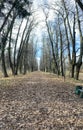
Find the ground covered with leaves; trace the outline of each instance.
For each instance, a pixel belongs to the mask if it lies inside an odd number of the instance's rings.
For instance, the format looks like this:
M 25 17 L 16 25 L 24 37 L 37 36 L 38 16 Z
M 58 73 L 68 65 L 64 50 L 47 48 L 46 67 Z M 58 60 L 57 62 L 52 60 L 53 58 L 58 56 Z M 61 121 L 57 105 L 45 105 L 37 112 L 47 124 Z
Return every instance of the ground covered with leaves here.
M 74 94 L 75 86 L 76 85 L 68 82 L 64 82 L 63 78 L 59 78 L 52 74 L 47 74 L 40 72 L 35 72 L 29 74 L 25 76 L 16 77 L 14 78 L 0 79 L 0 130 L 83 130 L 83 99 L 79 98 L 78 96 Z

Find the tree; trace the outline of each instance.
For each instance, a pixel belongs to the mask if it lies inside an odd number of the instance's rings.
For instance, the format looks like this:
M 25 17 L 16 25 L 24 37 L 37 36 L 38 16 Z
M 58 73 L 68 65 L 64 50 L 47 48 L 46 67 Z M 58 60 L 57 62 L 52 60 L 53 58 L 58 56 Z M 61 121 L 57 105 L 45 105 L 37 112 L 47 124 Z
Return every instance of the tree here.
M 5 58 L 5 53 L 4 55 L 5 51 L 5 48 L 7 43 L 7 39 L 10 31 L 14 23 L 15 17 L 14 17 L 11 22 L 10 25 L 9 27 L 8 25 L 7 31 L 2 38 L 2 42 L 1 40 L 2 43 L 1 48 L 2 54 L 1 52 L 2 65 L 4 76 L 4 77 L 8 77 L 7 71 L 6 71 Z
M 6 3 L 5 2 L 9 4 L 9 5 L 13 5 L 10 7 L 10 9 L 7 15 L 4 19 L 3 23 L 0 28 L 0 33 L 2 31 L 8 19 L 11 14 L 11 13 L 15 7 L 16 11 L 17 9 L 18 14 L 23 16 L 24 17 L 28 15 L 30 15 L 30 13 L 26 11 L 23 7 L 23 5 L 24 5 L 27 3 L 28 4 L 30 3 L 28 2 L 26 0 L 26 2 L 24 0 L 24 2 L 20 2 L 19 0 L 15 0 L 14 2 L 9 0 L 7 1 L 3 1 L 2 4 Z M 25 4 L 24 3 L 25 2 L 25 3 Z
M 79 16 L 78 7 L 76 3 L 76 10 L 77 20 L 79 32 L 80 38 L 80 52 L 78 60 L 76 64 L 76 79 L 78 80 L 79 79 L 79 75 L 80 69 L 82 65 L 83 51 L 83 36 L 82 32 L 80 19 Z
M 46 25 L 49 38 L 51 45 L 53 58 L 54 60 L 56 70 L 58 75 L 60 75 L 60 72 L 57 60 L 54 49 L 53 40 L 52 39 L 50 30 L 47 20 L 48 17 L 44 11 L 45 17 L 45 21 Z
M 65 1 L 63 0 L 62 2 L 63 2 L 63 5 L 65 10 L 65 13 L 66 13 L 67 26 L 68 25 L 69 33 L 70 33 L 70 39 L 71 41 L 70 41 L 72 43 L 72 57 L 70 57 L 70 49 L 67 50 L 69 51 L 69 62 L 70 62 L 70 68 L 71 68 L 71 77 L 74 78 L 75 66 L 76 65 L 76 49 L 75 49 L 76 46 L 75 44 L 76 41 L 75 41 L 75 13 L 73 13 L 74 16 L 73 17 L 74 20 L 73 20 L 73 31 L 72 31 L 72 28 L 71 29 L 70 22 L 69 23 L 68 10 L 65 3 Z M 64 21 L 65 26 L 66 26 L 65 29 L 67 28 L 65 21 Z M 68 40 L 68 34 L 66 34 L 67 35 L 67 40 Z M 69 44 L 69 41 L 67 41 L 68 43 Z M 67 33 L 67 32 L 66 32 Z M 69 45 L 68 45 L 69 46 Z M 68 48 L 69 48 L 69 47 Z
M 61 30 L 60 25 L 59 19 L 58 17 L 59 29 L 60 41 L 60 55 L 61 67 L 61 75 L 64 76 L 64 72 L 63 63 L 63 39 Z
M 76 1 L 81 9 L 83 10 L 83 4 L 81 0 L 76 0 Z
M 5 63 L 5 50 L 8 40 L 8 36 L 9 38 L 9 50 L 8 48 L 9 54 L 9 59 L 10 67 L 12 71 L 13 75 L 14 73 L 14 68 L 11 58 L 11 53 L 10 49 L 11 51 L 11 46 L 12 32 L 16 18 L 21 17 L 19 18 L 23 18 L 22 19 L 28 16 L 30 16 L 30 14 L 25 7 L 26 3 L 27 2 L 28 5 L 29 3 L 27 1 L 23 1 L 21 2 L 18 0 L 14 0 L 16 1 L 3 1 L 3 5 L 4 3 L 9 4 L 10 8 L 10 10 L 8 10 L 8 12 L 5 18 L 4 19 L 2 24 L 0 28 L 0 32 L 3 33 L 1 40 L 1 49 L 2 53 L 1 54 L 2 62 L 2 66 L 4 74 L 5 77 L 9 77 L 8 76 Z
M 78 6 L 76 8 L 75 3 L 75 1 L 70 2 L 71 3 L 69 7 L 69 2 L 69 1 L 62 0 L 58 3 L 56 0 L 53 4 L 49 5 L 49 4 L 44 6 L 47 7 L 46 13 L 48 9 L 50 9 L 54 11 L 56 19 L 56 21 L 54 21 L 57 26 L 54 28 L 54 25 L 51 24 L 51 26 L 50 25 L 48 21 L 51 23 L 52 23 L 53 20 L 47 20 L 49 19 L 47 14 L 46 14 L 44 10 L 45 18 L 45 20 L 49 37 L 50 42 L 51 44 L 53 56 L 57 64 L 58 68 L 61 68 L 61 72 L 63 76 L 64 75 L 64 71 L 63 73 L 64 68 L 64 64 L 63 62 L 65 58 L 64 54 L 68 55 L 68 59 L 67 61 L 69 64 L 70 73 L 72 78 L 75 78 L 75 72 L 76 70 L 76 77 L 79 77 L 79 75 L 80 69 L 82 64 L 83 46 L 82 26 L 82 13 Z M 54 47 L 54 37 L 55 37 L 58 39 L 58 44 L 55 44 L 59 46 L 60 52 L 57 48 L 55 51 Z M 80 36 L 80 44 L 78 47 L 77 42 L 77 38 L 78 36 L 76 35 L 77 31 L 77 25 L 78 23 L 78 27 Z M 51 30 L 53 27 L 56 31 L 57 29 L 57 34 L 59 34 L 55 36 L 55 35 L 55 31 Z M 77 58 L 78 49 L 79 51 L 80 49 L 79 55 Z M 77 8 L 79 9 L 79 12 L 78 10 L 76 14 L 76 12 Z M 59 24 L 56 24 L 57 22 L 57 20 Z M 76 22 L 76 17 L 77 17 L 77 21 Z M 56 66 L 55 64 L 55 68 L 57 68 Z M 82 3 L 81 0 L 80 2 Z M 59 20 L 58 18 L 59 15 Z M 59 27 L 58 29 L 56 28 Z M 58 52 L 57 54 L 55 53 Z M 50 10 L 48 11 L 50 12 Z M 50 13 L 48 14 L 50 15 Z M 65 50 L 65 54 L 64 52 Z M 57 55 L 58 53 L 58 57 Z M 58 62 L 59 60 L 59 64 Z M 77 16 L 76 15 L 77 13 Z M 79 78 L 76 78 L 77 79 Z

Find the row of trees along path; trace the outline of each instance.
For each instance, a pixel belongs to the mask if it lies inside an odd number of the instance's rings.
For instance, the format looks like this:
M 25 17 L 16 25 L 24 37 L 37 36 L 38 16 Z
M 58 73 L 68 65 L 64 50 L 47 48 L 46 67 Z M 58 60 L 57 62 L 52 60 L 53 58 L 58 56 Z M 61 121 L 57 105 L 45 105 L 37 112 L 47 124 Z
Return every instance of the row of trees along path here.
M 82 29 L 83 21 L 83 2 L 80 0 L 69 1 L 63 0 L 59 0 L 59 3 L 55 0 L 54 3 L 50 4 L 47 2 L 43 2 L 43 5 L 38 7 L 42 11 L 44 16 L 43 19 L 39 21 L 39 17 L 36 13 L 40 14 L 39 10 L 35 10 L 34 8 L 34 4 L 38 4 L 33 1 L 25 0 L 19 1 L 21 0 L 1 0 L 0 3 L 0 64 L 1 62 L 0 67 L 4 76 L 4 77 L 8 77 L 11 70 L 13 76 L 14 75 L 18 75 L 18 73 L 25 74 L 28 72 L 26 71 L 32 71 L 37 70 L 37 60 L 36 60 L 38 49 L 37 45 L 38 39 L 38 38 L 35 32 L 36 32 L 37 27 L 41 25 L 42 20 L 43 20 L 44 26 L 41 30 L 40 33 L 42 34 L 41 39 L 41 41 L 43 44 L 41 48 L 42 54 L 41 53 L 40 63 L 41 61 L 40 67 L 42 71 L 46 71 L 56 73 L 59 77 L 59 75 L 66 76 L 65 73 L 69 71 L 70 73 L 70 77 L 74 78 L 78 80 L 79 78 L 79 74 L 82 66 L 83 52 L 83 33 Z M 50 20 L 50 12 L 54 12 L 53 16 Z M 43 32 L 43 28 L 45 29 Z
M 39 10 L 34 10 L 33 2 L 26 0 L 0 0 L 0 69 L 6 78 L 2 78 L 0 71 L 1 78 L 0 79 L 0 129 L 3 130 L 74 130 L 72 129 L 79 130 L 83 130 L 83 100 L 74 94 L 75 87 L 78 83 L 82 85 L 82 83 L 73 79 L 69 80 L 65 79 L 66 73 L 70 72 L 70 76 L 78 80 L 83 61 L 83 26 L 82 28 L 83 22 L 83 4 L 82 0 L 59 0 L 59 4 L 56 0 L 51 4 L 46 3 L 48 2 L 43 1 L 44 5 L 40 6 L 44 16 L 43 22 L 45 26 L 44 27 L 44 32 L 42 26 L 41 33 L 42 33 L 41 40 L 43 44 L 41 48 L 40 69 L 45 72 L 49 72 L 51 73 L 37 72 L 33 72 L 33 71 L 37 70 L 37 52 L 38 52 L 36 31 L 37 28 L 40 23 L 38 20 L 38 16 L 37 13 L 40 13 Z M 52 10 L 55 16 L 50 19 L 50 13 Z M 33 73 L 26 73 L 30 71 L 32 71 Z M 18 75 L 19 73 L 25 75 Z M 12 76 L 10 73 L 11 70 Z

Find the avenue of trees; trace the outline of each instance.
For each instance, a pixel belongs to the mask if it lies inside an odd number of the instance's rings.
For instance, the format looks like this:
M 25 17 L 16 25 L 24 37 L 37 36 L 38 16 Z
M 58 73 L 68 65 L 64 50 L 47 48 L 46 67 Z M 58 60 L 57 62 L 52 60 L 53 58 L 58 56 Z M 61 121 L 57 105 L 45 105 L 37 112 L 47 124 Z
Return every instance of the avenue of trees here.
M 82 66 L 83 58 L 83 5 L 83 0 L 54 0 L 53 3 L 49 4 L 50 3 L 43 1 L 44 5 L 41 5 L 42 11 L 44 15 L 45 31 L 41 30 L 42 36 L 41 34 L 42 40 L 41 39 L 42 45 L 40 61 L 40 68 L 42 71 L 55 73 L 59 76 L 60 75 L 65 77 L 66 76 L 66 72 L 68 71 L 71 78 L 79 79 L 79 74 Z M 28 71 L 32 71 L 37 70 L 37 46 L 35 42 L 37 37 L 34 33 L 36 29 L 38 24 L 40 24 L 37 17 L 35 17 L 34 13 L 36 12 L 32 10 L 33 4 L 34 3 L 28 0 L 0 0 L 0 67 L 5 78 L 9 76 L 9 70 L 11 71 L 13 75 L 18 75 L 19 73 L 24 74 L 28 73 L 26 72 Z M 52 11 L 53 18 L 50 16 Z
M 17 75 L 18 73 L 19 72 L 25 74 L 26 74 L 27 71 L 37 69 L 36 56 L 36 52 L 35 54 L 36 48 L 34 48 L 34 43 L 32 43 L 33 39 L 33 36 L 31 39 L 31 33 L 35 26 L 36 26 L 36 22 L 33 21 L 35 21 L 33 15 L 31 14 L 31 10 L 32 2 L 31 2 L 27 0 L 1 0 L 0 3 L 0 60 L 2 68 L 2 71 L 4 75 L 4 77 L 8 77 L 8 72 L 7 72 L 10 68 L 13 75 Z
M 60 75 L 65 77 L 66 72 L 68 71 L 71 78 L 74 78 L 78 80 L 79 78 L 80 68 L 81 70 L 83 59 L 83 21 L 83 11 L 81 7 L 80 6 L 78 1 L 74 1 L 70 0 L 71 1 L 62 0 L 58 0 L 60 1 L 56 1 L 51 5 L 46 4 L 44 8 L 42 9 L 45 16 L 45 22 L 47 29 L 46 34 L 46 38 L 42 36 L 43 48 L 42 53 L 43 55 L 41 60 L 42 70 L 49 71 L 51 71 L 55 73 L 59 76 Z M 50 20 L 50 10 L 54 11 L 54 14 L 53 19 Z M 82 2 L 83 3 L 82 1 L 80 1 L 83 8 Z

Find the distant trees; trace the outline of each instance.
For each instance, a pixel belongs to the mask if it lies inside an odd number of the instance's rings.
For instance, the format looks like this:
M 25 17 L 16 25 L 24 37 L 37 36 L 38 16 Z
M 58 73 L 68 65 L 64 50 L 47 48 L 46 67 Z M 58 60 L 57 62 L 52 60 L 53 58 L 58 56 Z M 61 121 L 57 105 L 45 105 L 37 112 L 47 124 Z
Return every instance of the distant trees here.
M 53 68 L 52 70 L 53 66 L 52 68 L 53 61 L 52 60 L 51 48 L 49 40 L 48 36 L 47 38 L 44 32 L 44 35 L 42 35 L 42 45 L 43 43 L 42 48 L 41 56 L 40 65 L 41 65 L 40 68 L 42 71 L 48 72 L 52 72 Z

